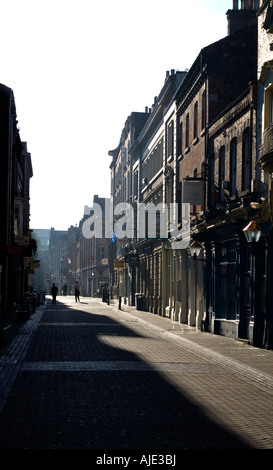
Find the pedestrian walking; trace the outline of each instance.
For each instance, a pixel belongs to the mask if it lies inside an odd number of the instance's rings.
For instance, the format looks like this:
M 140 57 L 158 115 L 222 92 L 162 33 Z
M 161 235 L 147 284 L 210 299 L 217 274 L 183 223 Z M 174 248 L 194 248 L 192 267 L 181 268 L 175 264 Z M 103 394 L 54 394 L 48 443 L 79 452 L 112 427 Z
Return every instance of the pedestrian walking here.
M 58 287 L 54 284 L 56 283 L 53 283 L 51 290 L 52 299 L 53 303 L 56 303 L 56 299 L 58 291 Z
M 80 287 L 78 283 L 78 281 L 77 281 L 74 288 L 75 288 L 75 302 L 78 302 L 76 301 L 80 302 L 80 297 L 79 299 L 80 293 Z
M 66 296 L 67 294 L 68 287 L 66 283 L 65 283 L 63 287 L 63 296 Z

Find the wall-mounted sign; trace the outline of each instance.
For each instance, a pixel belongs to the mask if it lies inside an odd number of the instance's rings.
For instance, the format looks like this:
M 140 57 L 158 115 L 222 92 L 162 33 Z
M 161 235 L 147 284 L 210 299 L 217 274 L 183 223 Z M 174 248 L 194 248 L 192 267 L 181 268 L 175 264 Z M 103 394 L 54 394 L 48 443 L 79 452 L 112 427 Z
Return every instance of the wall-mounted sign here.
M 203 203 L 203 185 L 202 181 L 190 181 L 184 180 L 182 184 L 182 202 L 184 203 L 188 203 L 194 205 L 202 205 Z
M 125 268 L 126 266 L 126 265 L 123 259 L 121 260 L 115 260 L 114 263 L 114 270 L 121 270 Z
M 128 258 L 129 266 L 131 267 L 135 267 L 139 266 L 139 255 L 137 254 L 129 254 L 129 260 Z
M 19 256 L 22 255 L 23 251 L 23 247 L 19 245 L 15 246 L 8 246 L 8 254 L 11 255 Z

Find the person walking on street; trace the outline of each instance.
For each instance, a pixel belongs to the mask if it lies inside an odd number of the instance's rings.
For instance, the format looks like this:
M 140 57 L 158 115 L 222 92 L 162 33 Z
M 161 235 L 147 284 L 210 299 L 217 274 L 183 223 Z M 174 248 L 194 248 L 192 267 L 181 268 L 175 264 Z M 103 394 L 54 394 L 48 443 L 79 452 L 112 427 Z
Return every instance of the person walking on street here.
M 75 302 L 78 302 L 76 301 L 80 302 L 80 297 L 79 299 L 80 292 L 80 290 L 79 286 L 78 281 L 76 281 L 75 288 Z
M 53 303 L 56 303 L 56 299 L 58 291 L 58 287 L 55 284 L 54 282 L 51 289 L 51 292 Z
M 63 296 L 66 296 L 67 294 L 68 287 L 66 283 L 65 283 L 63 287 Z

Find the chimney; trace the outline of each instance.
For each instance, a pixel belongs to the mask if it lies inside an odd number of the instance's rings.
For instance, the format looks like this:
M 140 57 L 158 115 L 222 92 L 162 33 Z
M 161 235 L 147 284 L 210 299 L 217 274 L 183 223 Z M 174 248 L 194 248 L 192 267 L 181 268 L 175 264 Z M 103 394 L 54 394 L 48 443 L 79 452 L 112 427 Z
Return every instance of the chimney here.
M 239 0 L 233 0 L 233 9 L 227 11 L 226 16 L 227 14 L 228 26 L 228 36 L 244 28 L 253 23 L 257 22 L 257 18 L 256 14 L 259 9 L 260 0 L 241 0 L 241 8 L 239 8 Z

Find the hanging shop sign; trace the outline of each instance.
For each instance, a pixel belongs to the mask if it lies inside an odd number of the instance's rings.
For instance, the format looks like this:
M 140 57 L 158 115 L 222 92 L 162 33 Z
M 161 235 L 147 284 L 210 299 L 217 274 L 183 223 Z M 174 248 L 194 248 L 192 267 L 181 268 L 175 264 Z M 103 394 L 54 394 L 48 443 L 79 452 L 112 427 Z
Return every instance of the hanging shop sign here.
M 114 263 L 114 270 L 121 270 L 125 268 L 126 266 L 126 265 L 123 259 L 121 260 L 115 260 Z
M 203 203 L 203 185 L 202 181 L 190 181 L 184 180 L 182 186 L 182 202 L 184 203 L 188 203 L 192 205 L 202 205 Z
M 139 255 L 137 254 L 129 254 L 128 257 L 129 266 L 131 267 L 135 267 L 139 266 Z

